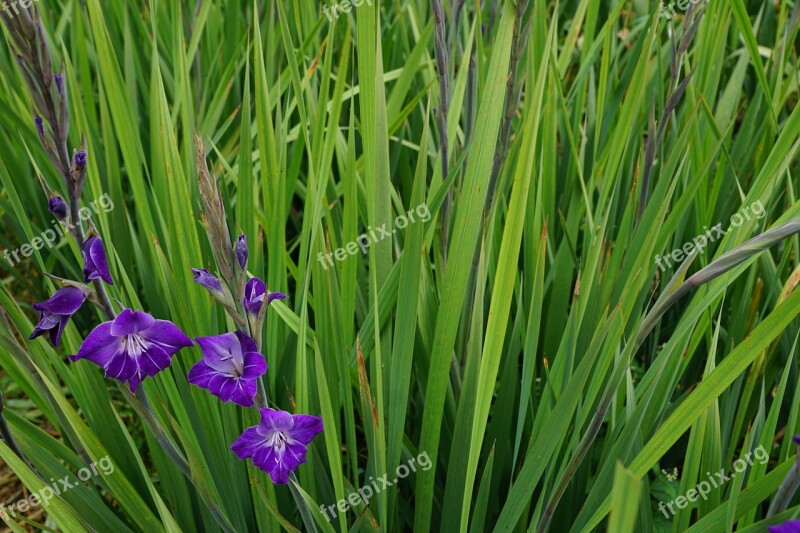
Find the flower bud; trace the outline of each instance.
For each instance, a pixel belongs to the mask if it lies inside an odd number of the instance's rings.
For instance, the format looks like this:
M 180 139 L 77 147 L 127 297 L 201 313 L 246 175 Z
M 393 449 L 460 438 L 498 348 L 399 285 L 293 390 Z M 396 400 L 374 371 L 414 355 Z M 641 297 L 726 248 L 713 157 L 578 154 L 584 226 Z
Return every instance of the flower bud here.
M 59 196 L 55 196 L 50 198 L 48 202 L 48 208 L 50 212 L 60 220 L 64 220 L 67 216 L 68 212 L 68 208 L 66 204 L 63 199 Z
M 207 269 L 193 269 L 192 270 L 194 277 L 194 281 L 201 285 L 212 293 L 222 293 L 223 289 L 219 279 L 209 273 Z
M 96 279 L 101 279 L 110 285 L 114 285 L 110 274 L 107 256 L 103 242 L 101 238 L 91 235 L 85 242 L 82 251 L 85 265 L 83 270 L 86 283 Z
M 82 170 L 85 168 L 87 159 L 87 152 L 84 150 L 79 150 L 74 153 L 73 159 L 76 170 Z
M 242 234 L 238 238 L 237 242 L 235 246 L 235 252 L 240 266 L 242 270 L 246 269 L 249 253 L 246 235 Z

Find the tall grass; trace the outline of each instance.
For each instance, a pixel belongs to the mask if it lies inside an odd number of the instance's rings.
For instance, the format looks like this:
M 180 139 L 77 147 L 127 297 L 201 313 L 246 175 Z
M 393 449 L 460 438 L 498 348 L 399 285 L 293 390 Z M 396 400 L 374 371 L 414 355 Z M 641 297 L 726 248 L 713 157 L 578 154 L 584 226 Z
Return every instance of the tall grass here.
M 742 0 L 700 2 L 668 19 L 654 0 L 363 1 L 328 19 L 320 2 L 244 0 L 38 0 L 19 17 L 39 13 L 54 71 L 63 72 L 69 111 L 68 155 L 85 143 L 88 158 L 83 204 L 108 194 L 115 207 L 91 218 L 106 245 L 115 285 L 94 284 L 99 303 L 139 309 L 172 322 L 193 338 L 231 332 L 242 326 L 193 279 L 192 268 L 222 269 L 217 242 L 248 235 L 248 272 L 290 298 L 272 302 L 255 337 L 269 365 L 263 384 L 270 408 L 322 417 L 324 427 L 290 485 L 274 485 L 266 473 L 238 459 L 229 446 L 259 419 L 259 411 L 225 403 L 187 382 L 187 372 L 202 357 L 199 347 L 184 349 L 134 397 L 87 361 L 69 362 L 93 327 L 107 318 L 98 306 L 85 305 L 68 325 L 60 347 L 28 338 L 38 318 L 31 304 L 45 300 L 65 280 L 83 281 L 80 243 L 68 238 L 0 265 L 0 458 L 30 492 L 108 456 L 115 468 L 45 502 L 47 523 L 30 525 L 22 514 L 1 516 L 7 527 L 70 531 L 590 531 L 756 531 L 800 515 L 800 498 L 791 495 L 800 414 L 800 374 L 797 362 L 800 260 L 797 150 L 800 146 L 798 3 Z M 15 56 L 21 44 L 6 25 L 0 55 L 0 250 L 16 250 L 52 226 L 46 190 L 68 197 L 60 152 L 54 166 L 33 121 L 38 108 Z M 670 514 L 659 509 L 762 445 L 770 458 Z M 216 182 L 227 219 L 215 227 L 208 213 L 208 178 Z M 718 224 L 725 230 L 696 254 L 683 248 Z M 210 178 L 196 165 L 195 136 L 200 139 Z M 403 227 L 396 222 L 415 208 L 420 215 Z M 350 495 L 371 486 L 368 504 Z M 365 254 L 349 245 L 370 235 Z M 673 257 L 663 270 L 655 257 Z M 418 465 L 403 478 L 398 467 Z

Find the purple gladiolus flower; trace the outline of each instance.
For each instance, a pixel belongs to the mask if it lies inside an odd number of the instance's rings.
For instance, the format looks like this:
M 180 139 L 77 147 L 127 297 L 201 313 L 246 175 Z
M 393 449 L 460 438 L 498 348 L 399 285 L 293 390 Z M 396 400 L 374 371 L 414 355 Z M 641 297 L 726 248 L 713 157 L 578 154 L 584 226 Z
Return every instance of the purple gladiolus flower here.
M 58 94 L 61 95 L 63 90 L 63 76 L 59 73 L 54 74 L 54 78 L 57 89 Z
M 254 407 L 258 386 L 258 378 L 267 372 L 267 364 L 263 356 L 258 351 L 256 343 L 242 331 L 209 337 L 200 337 L 196 339 L 203 353 L 203 359 L 193 366 L 188 375 L 188 381 L 197 386 L 208 390 L 224 402 L 230 401 L 244 407 Z
M 67 206 L 63 199 L 59 196 L 54 197 L 49 199 L 48 204 L 48 208 L 50 212 L 54 215 L 60 220 L 62 220 L 66 218 L 68 211 Z
M 259 313 L 260 309 L 263 304 L 266 294 L 266 286 L 262 280 L 256 277 L 254 277 L 248 281 L 245 288 L 244 307 L 248 313 L 255 316 Z
M 211 292 L 222 292 L 223 290 L 220 280 L 209 273 L 208 269 L 192 269 L 194 277 L 194 281 L 201 285 Z
M 146 377 L 151 377 L 170 366 L 172 356 L 183 348 L 193 346 L 192 340 L 170 321 L 154 319 L 151 315 L 143 311 L 136 311 L 125 308 L 114 320 L 100 324 L 87 336 L 76 355 L 68 357 L 73 361 L 86 359 L 105 369 L 105 376 L 124 382 L 128 381 L 131 392 L 135 391 L 141 381 Z
M 272 292 L 268 294 L 264 283 L 261 279 L 254 277 L 247 282 L 245 289 L 244 305 L 247 312 L 254 316 L 258 315 L 263 304 L 266 298 L 267 304 L 277 299 L 285 299 L 289 296 L 279 292 Z
M 800 435 L 797 435 L 793 436 L 793 440 L 799 447 L 800 445 Z
M 768 531 L 771 533 L 800 533 L 800 520 L 791 520 L 783 523 L 768 527 Z
M 99 237 L 91 236 L 85 242 L 82 251 L 85 265 L 83 270 L 86 282 L 96 279 L 101 279 L 111 286 L 113 283 L 110 273 L 106 254 L 103 242 Z
M 81 169 L 85 167 L 87 159 L 87 152 L 84 150 L 79 150 L 74 153 L 73 157 L 75 168 Z
M 59 346 L 62 334 L 70 318 L 81 306 L 87 297 L 81 289 L 71 286 L 66 286 L 56 291 L 48 300 L 33 305 L 33 308 L 41 313 L 41 317 L 29 339 L 32 340 L 49 331 L 50 340 L 53 346 Z
M 321 418 L 310 415 L 293 415 L 287 412 L 262 407 L 260 424 L 246 429 L 231 447 L 241 461 L 251 457 L 254 466 L 268 473 L 275 484 L 284 484 L 288 483 L 290 473 L 306 460 L 307 447 L 318 433 L 323 432 L 323 424 Z
M 34 116 L 34 121 L 38 132 L 40 136 L 44 136 L 44 126 L 42 117 L 38 115 Z
M 249 252 L 247 242 L 246 235 L 243 234 L 238 237 L 237 242 L 235 246 L 235 252 L 240 266 L 243 271 L 246 266 L 248 259 Z

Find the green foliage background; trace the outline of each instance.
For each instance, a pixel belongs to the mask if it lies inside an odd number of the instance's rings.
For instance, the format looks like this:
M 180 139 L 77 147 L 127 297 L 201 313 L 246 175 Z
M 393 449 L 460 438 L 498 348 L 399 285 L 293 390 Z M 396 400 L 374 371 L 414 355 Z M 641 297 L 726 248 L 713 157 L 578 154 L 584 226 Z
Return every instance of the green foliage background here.
M 765 523 L 766 507 L 795 459 L 790 436 L 799 432 L 800 383 L 796 354 L 800 242 L 787 238 L 685 295 L 640 339 L 648 309 L 687 275 L 773 226 L 798 216 L 798 4 L 782 1 L 713 0 L 699 13 L 665 19 L 654 1 L 591 0 L 465 3 L 457 26 L 445 1 L 450 52 L 449 175 L 443 177 L 436 114 L 440 109 L 433 18 L 428 0 L 365 3 L 331 22 L 314 0 L 84 0 L 37 0 L 54 57 L 64 62 L 71 112 L 70 149 L 87 137 L 89 160 L 86 202 L 108 193 L 116 208 L 94 218 L 108 245 L 114 279 L 111 298 L 175 322 L 192 337 L 232 331 L 234 326 L 192 278 L 191 267 L 215 268 L 201 218 L 192 136 L 199 132 L 226 202 L 231 233 L 249 235 L 252 273 L 291 299 L 270 305 L 264 339 L 270 400 L 287 411 L 319 414 L 326 425 L 297 476 L 319 530 L 523 531 L 545 525 L 546 510 L 554 512 L 549 530 L 676 531 L 764 531 L 764 525 L 798 514 L 800 502 Z M 160 421 L 192 466 L 192 483 L 171 463 L 118 386 L 93 365 L 66 360 L 101 316 L 87 305 L 68 328 L 61 349 L 27 338 L 37 318 L 31 307 L 56 288 L 44 273 L 80 280 L 81 253 L 68 238 L 13 267 L 0 261 L 0 384 L 8 400 L 3 412 L 20 448 L 43 478 L 59 478 L 109 454 L 117 469 L 48 503 L 49 525 L 65 531 L 218 531 L 205 502 L 214 501 L 236 532 L 305 528 L 290 491 L 234 457 L 228 447 L 258 413 L 222 403 L 185 381 L 200 349 L 180 351 L 171 368 L 143 384 Z M 0 48 L 0 249 L 16 249 L 51 225 L 38 175 L 56 191 L 63 185 L 38 142 L 31 103 L 9 45 Z M 762 444 L 771 458 L 668 519 L 656 508 Z M 318 511 L 421 453 L 428 453 L 436 468 L 421 470 L 329 523 Z M 680 269 L 661 271 L 653 261 L 759 200 L 766 216 L 745 221 Z M 433 215 L 326 269 L 316 259 L 425 202 Z M 1 442 L 0 456 L 31 491 L 42 486 L 34 473 Z M 498 147 L 505 146 L 493 204 L 484 208 Z M 605 396 L 611 400 L 596 437 L 580 444 Z M 522 97 L 506 116 L 509 78 L 522 85 Z M 442 217 L 448 188 L 454 191 L 448 221 Z M 673 482 L 661 472 L 675 466 L 680 474 Z

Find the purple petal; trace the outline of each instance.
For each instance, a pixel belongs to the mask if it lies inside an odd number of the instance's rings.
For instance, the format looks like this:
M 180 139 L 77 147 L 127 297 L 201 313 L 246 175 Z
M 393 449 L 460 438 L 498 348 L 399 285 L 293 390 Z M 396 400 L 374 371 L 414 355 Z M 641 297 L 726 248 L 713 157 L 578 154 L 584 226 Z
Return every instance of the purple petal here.
M 265 443 L 265 439 L 260 433 L 255 426 L 245 430 L 239 438 L 235 441 L 231 447 L 231 449 L 237 456 L 241 460 L 252 457 L 261 446 Z
M 201 349 L 206 364 L 217 371 L 228 375 L 235 374 L 238 370 L 242 368 L 244 361 L 239 340 L 235 334 L 231 333 L 226 333 L 218 336 L 202 337 L 198 337 L 196 340 Z
M 244 305 L 248 313 L 252 315 L 258 315 L 265 298 L 266 291 L 266 287 L 263 281 L 256 277 L 254 277 L 247 282 L 245 289 Z
M 206 364 L 204 360 L 200 360 L 191 368 L 187 376 L 188 382 L 201 388 L 208 389 L 211 378 L 219 374 L 215 370 Z
M 274 431 L 284 431 L 288 432 L 292 428 L 293 424 L 292 416 L 290 413 L 269 408 L 262 408 L 260 411 L 262 419 L 258 427 L 259 432 L 266 437 L 271 436 Z
M 231 398 L 232 402 L 243 407 L 253 407 L 255 404 L 255 398 L 257 394 L 257 390 L 258 386 L 256 380 L 246 380 L 240 379 L 238 382 L 238 386 Z
M 214 395 L 219 397 L 221 393 L 223 388 L 228 382 L 231 378 L 219 372 L 215 372 L 213 376 L 210 378 L 207 389 Z M 220 398 L 224 401 L 227 401 L 229 399 L 227 398 Z
M 258 348 L 254 340 L 246 334 L 240 330 L 237 330 L 235 333 L 241 346 L 241 350 L 243 353 L 248 352 L 258 352 Z
M 127 355 L 128 354 L 123 352 L 111 358 L 105 368 L 105 377 L 116 379 L 122 382 L 127 381 L 139 373 L 139 368 L 136 359 Z
M 244 380 L 254 380 L 264 375 L 267 370 L 267 364 L 264 358 L 260 353 L 254 352 L 248 352 L 244 354 L 244 361 L 243 370 L 241 378 Z
M 257 390 L 257 385 L 255 381 L 247 381 L 235 378 L 227 377 L 217 372 L 201 361 L 194 366 L 190 371 L 189 376 L 189 382 L 201 388 L 205 389 L 225 402 L 231 401 L 236 404 L 246 407 L 252 407 Z
M 244 270 L 247 264 L 248 256 L 249 254 L 247 242 L 246 235 L 243 234 L 238 237 L 237 242 L 235 246 L 235 251 L 240 267 Z
M 65 328 L 69 320 L 70 316 L 64 315 L 60 315 L 60 321 L 57 327 L 50 329 L 50 339 L 51 343 L 54 347 L 58 347 L 60 344 L 62 335 Z
M 86 165 L 87 156 L 87 152 L 84 150 L 79 150 L 74 153 L 73 159 L 75 167 L 81 168 Z
M 158 345 L 153 344 L 138 358 L 138 366 L 141 372 L 145 375 L 151 377 L 169 367 L 171 363 L 171 354 Z
M 220 398 L 224 402 L 230 401 L 238 387 L 238 379 L 226 377 L 211 392 Z
M 289 433 L 292 439 L 296 440 L 307 446 L 314 438 L 318 434 L 323 431 L 323 423 L 321 418 L 311 415 L 298 414 L 292 416 L 294 424 Z
M 214 276 L 210 274 L 208 270 L 204 269 L 192 269 L 194 276 L 194 281 L 198 283 L 207 289 L 212 292 L 222 292 L 223 290 L 220 280 Z
M 72 315 L 79 309 L 85 300 L 86 296 L 83 291 L 75 287 L 67 286 L 57 290 L 48 300 L 33 305 L 34 309 L 41 312 L 45 312 L 62 315 Z
M 280 292 L 270 292 L 267 298 L 267 302 L 268 304 L 277 299 L 279 300 L 283 300 L 288 298 L 288 296 Z
M 135 393 L 137 389 L 139 384 L 143 381 L 143 377 L 140 373 L 136 373 L 130 378 L 129 382 L 129 386 L 131 393 Z
M 126 308 L 113 320 L 110 332 L 112 336 L 120 336 L 138 334 L 152 327 L 155 323 L 155 319 L 149 314 L 143 311 L 133 310 Z
M 47 332 L 50 329 L 42 329 L 38 326 L 36 326 L 34 330 L 29 337 L 29 340 L 33 340 L 37 338 Z
M 172 322 L 165 320 L 156 319 L 151 327 L 145 330 L 141 331 L 140 335 L 149 341 L 160 345 L 165 351 L 171 355 L 183 348 L 194 346 L 194 342 Z
M 767 527 L 770 533 L 800 533 L 800 520 L 791 520 L 779 524 Z
M 67 217 L 68 210 L 67 206 L 63 199 L 59 195 L 49 199 L 48 202 L 48 210 L 59 219 L 62 220 Z
M 800 445 L 800 435 L 797 435 L 793 436 L 793 440 L 799 447 Z
M 73 356 L 69 356 L 69 360 L 76 361 L 82 359 L 86 359 L 104 368 L 106 368 L 114 357 L 123 352 L 120 338 L 112 336 L 110 332 L 112 324 L 111 322 L 105 322 L 94 328 L 84 340 L 77 354 Z
M 45 312 L 42 316 L 36 327 L 43 330 L 49 330 L 59 325 L 62 315 L 52 314 Z
M 102 239 L 92 235 L 84 244 L 83 249 L 83 255 L 85 264 L 84 271 L 85 281 L 90 281 L 96 279 L 101 279 L 111 286 L 113 283 L 110 273 L 104 245 Z
M 29 340 L 33 340 L 47 332 L 51 331 L 59 325 L 61 315 L 43 314 L 31 335 L 29 336 Z
M 287 442 L 281 449 L 270 446 L 266 446 L 259 448 L 253 456 L 253 464 L 260 469 L 268 473 L 274 484 L 286 484 L 289 480 L 289 474 L 295 470 L 302 463 L 306 462 L 306 447 L 298 443 L 291 443 Z

